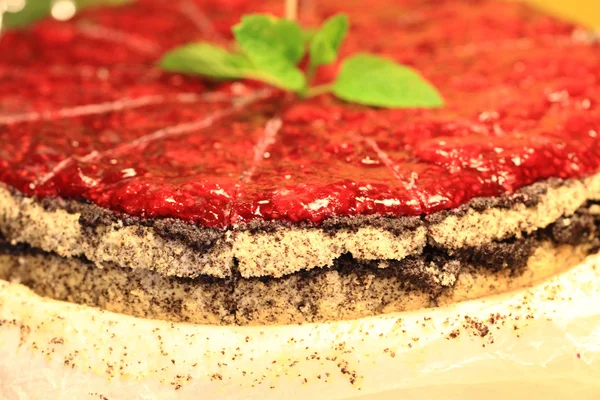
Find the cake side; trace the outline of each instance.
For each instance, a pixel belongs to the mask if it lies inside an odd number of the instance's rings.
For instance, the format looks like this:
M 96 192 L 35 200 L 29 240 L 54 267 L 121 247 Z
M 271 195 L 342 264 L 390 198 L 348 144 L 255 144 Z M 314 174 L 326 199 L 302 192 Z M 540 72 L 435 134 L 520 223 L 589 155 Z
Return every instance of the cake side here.
M 571 215 L 586 202 L 600 199 L 600 173 L 581 180 L 552 180 L 531 185 L 511 195 L 486 199 L 476 199 L 460 208 L 423 217 L 370 217 L 329 219 L 318 225 L 255 221 L 228 229 L 206 228 L 176 220 L 142 219 L 119 214 L 88 204 L 73 201 L 32 199 L 0 187 L 0 232 L 10 243 L 21 243 L 66 257 L 84 257 L 100 266 L 110 263 L 125 267 L 152 270 L 167 276 L 191 277 L 206 276 L 225 278 L 239 272 L 242 277 L 282 277 L 299 271 L 332 266 L 339 257 L 348 254 L 358 260 L 401 260 L 407 257 L 420 255 L 427 244 L 443 249 L 454 249 L 479 247 L 498 240 L 521 236 L 545 227 L 562 217 Z
M 228 279 L 206 277 L 192 278 L 167 277 L 149 270 L 124 268 L 109 264 L 101 269 L 83 258 L 65 258 L 25 246 L 14 246 L 5 242 L 0 248 L 0 279 L 20 282 L 41 295 L 61 300 L 84 304 L 135 316 L 181 322 L 217 324 L 281 324 L 350 319 L 390 312 L 413 310 L 486 296 L 530 285 L 577 264 L 600 248 L 600 205 L 589 203 L 570 216 L 563 217 L 543 229 L 501 241 L 495 241 L 479 247 L 444 250 L 428 245 L 420 255 L 397 260 L 363 261 L 345 255 L 335 260 L 333 266 L 297 272 L 280 278 L 244 278 L 239 273 Z

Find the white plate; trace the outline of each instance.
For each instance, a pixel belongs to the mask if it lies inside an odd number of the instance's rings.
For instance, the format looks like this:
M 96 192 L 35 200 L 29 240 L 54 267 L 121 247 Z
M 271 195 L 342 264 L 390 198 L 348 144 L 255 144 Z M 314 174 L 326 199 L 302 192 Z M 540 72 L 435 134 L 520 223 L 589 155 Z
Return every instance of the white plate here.
M 266 327 L 215 327 L 139 319 L 81 306 L 40 298 L 21 285 L 0 281 L 0 399 L 131 399 L 205 399 L 209 398 L 254 399 L 309 398 L 313 400 L 341 398 L 395 399 L 478 398 L 506 400 L 507 395 L 516 398 L 600 398 L 600 266 L 600 257 L 591 257 L 586 263 L 531 289 L 436 309 L 324 324 Z

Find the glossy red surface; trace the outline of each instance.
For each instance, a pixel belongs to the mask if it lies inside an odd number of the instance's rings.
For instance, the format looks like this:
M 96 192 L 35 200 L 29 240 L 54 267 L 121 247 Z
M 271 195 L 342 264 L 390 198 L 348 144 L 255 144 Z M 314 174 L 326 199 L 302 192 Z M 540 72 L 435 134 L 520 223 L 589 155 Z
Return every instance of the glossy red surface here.
M 369 214 L 418 215 L 456 207 L 475 197 L 500 195 L 549 177 L 569 178 L 597 172 L 600 166 L 600 47 L 571 25 L 543 15 L 521 5 L 490 1 L 371 0 L 366 11 L 362 1 L 306 0 L 300 15 L 311 25 L 340 10 L 350 14 L 352 30 L 342 52 L 373 51 L 415 66 L 440 89 L 448 104 L 441 110 L 377 110 L 345 104 L 325 95 L 303 102 L 251 82 L 215 85 L 198 78 L 166 74 L 152 66 L 163 51 L 178 44 L 197 39 L 227 42 L 231 25 L 246 11 L 269 11 L 280 14 L 283 2 L 245 1 L 140 0 L 134 5 L 83 11 L 69 22 L 46 20 L 25 31 L 3 33 L 0 46 L 0 180 L 28 195 L 84 199 L 113 210 L 146 217 L 176 217 L 207 226 L 224 226 L 256 218 L 319 222 L 331 216 Z M 318 81 L 328 81 L 338 67 L 334 65 L 319 70 Z

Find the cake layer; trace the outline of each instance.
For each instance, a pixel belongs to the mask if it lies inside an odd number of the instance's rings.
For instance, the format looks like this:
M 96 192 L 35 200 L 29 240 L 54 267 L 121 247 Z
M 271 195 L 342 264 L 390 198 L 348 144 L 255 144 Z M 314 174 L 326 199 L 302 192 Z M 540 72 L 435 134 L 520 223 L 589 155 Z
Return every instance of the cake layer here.
M 285 223 L 257 220 L 228 229 L 206 228 L 174 219 L 143 219 L 115 213 L 94 205 L 58 199 L 32 199 L 0 187 L 0 233 L 13 244 L 21 243 L 66 257 L 84 257 L 99 266 L 114 264 L 124 267 L 152 270 L 164 275 L 186 277 L 211 276 L 221 278 L 230 277 L 238 273 L 244 278 L 265 276 L 278 277 L 318 267 L 332 267 L 337 259 L 346 254 L 360 261 L 379 260 L 398 260 L 421 255 L 426 244 L 446 250 L 482 246 L 491 242 L 530 233 L 547 226 L 563 216 L 569 216 L 588 201 L 600 199 L 600 174 L 579 180 L 552 180 L 528 186 L 509 196 L 473 200 L 461 208 L 424 217 L 374 217 L 331 218 L 318 225 Z
M 187 8 L 161 0 L 141 0 L 119 7 L 98 7 L 80 12 L 70 21 L 45 20 L 29 29 L 3 32 L 0 44 L 0 182 L 29 196 L 83 200 L 113 211 L 144 218 L 174 218 L 207 227 L 228 227 L 257 220 L 318 224 L 329 218 L 375 215 L 414 216 L 454 209 L 474 198 L 499 196 L 550 178 L 578 178 L 596 173 L 600 167 L 600 141 L 598 135 L 600 116 L 600 51 L 596 36 L 516 2 L 493 1 L 371 0 L 366 11 L 361 1 L 323 0 L 299 13 L 302 24 L 315 27 L 337 11 L 347 13 L 352 26 L 341 50 L 340 60 L 356 52 L 372 52 L 414 67 L 438 88 L 446 102 L 445 108 L 388 110 L 349 105 L 324 94 L 310 99 L 287 98 L 275 90 L 265 94 L 261 84 L 245 81 L 218 83 L 161 71 L 155 66 L 163 53 L 176 46 L 198 40 L 227 44 L 232 26 L 246 12 L 266 12 L 282 15 L 281 0 L 251 0 L 226 3 L 189 0 Z M 339 63 L 319 69 L 315 84 L 332 82 Z M 227 262 L 211 272 L 216 275 L 226 275 Z M 411 249 L 395 249 L 396 257 Z M 293 272 L 293 264 L 280 273 Z
M 101 307 L 108 310 L 141 317 L 209 324 L 277 324 L 311 322 L 356 318 L 390 312 L 411 310 L 480 297 L 528 285 L 575 265 L 600 248 L 600 206 L 590 203 L 569 217 L 562 218 L 546 228 L 517 238 L 494 242 L 479 247 L 448 250 L 427 246 L 422 255 L 408 257 L 400 261 L 388 260 L 360 261 L 346 255 L 336 259 L 332 267 L 300 272 L 281 278 L 244 278 L 238 275 L 230 279 L 165 277 L 153 271 L 107 266 L 98 269 L 93 263 L 79 258 L 68 259 L 24 246 L 13 246 L 6 243 L 0 248 L 0 279 L 20 282 L 41 295 L 61 300 Z

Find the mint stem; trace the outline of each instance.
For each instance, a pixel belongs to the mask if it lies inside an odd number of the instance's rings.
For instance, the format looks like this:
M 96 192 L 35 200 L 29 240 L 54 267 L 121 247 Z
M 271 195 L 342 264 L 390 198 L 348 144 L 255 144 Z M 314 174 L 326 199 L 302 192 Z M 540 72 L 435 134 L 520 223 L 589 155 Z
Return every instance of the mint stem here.
M 315 86 L 308 89 L 305 93 L 303 97 L 308 98 L 317 96 L 331 92 L 333 88 L 333 84 L 331 83 L 329 84 L 324 84 Z
M 308 85 L 311 85 L 315 75 L 316 74 L 317 66 L 311 63 L 310 62 L 306 75 L 306 80 Z
M 298 6 L 298 0 L 285 0 L 285 13 L 286 19 L 293 21 L 297 20 Z

